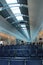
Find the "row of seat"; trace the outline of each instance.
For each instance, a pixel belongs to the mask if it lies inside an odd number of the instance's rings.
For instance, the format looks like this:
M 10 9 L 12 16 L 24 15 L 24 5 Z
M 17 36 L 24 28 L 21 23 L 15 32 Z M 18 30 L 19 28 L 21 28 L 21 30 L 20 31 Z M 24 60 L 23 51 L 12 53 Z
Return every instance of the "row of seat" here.
M 39 45 L 27 44 L 25 45 L 21 44 L 23 45 L 16 44 L 18 45 L 9 45 L 3 46 L 5 45 L 0 45 L 0 50 L 1 48 L 8 49 L 24 49 L 35 48 L 42 48 L 42 45 L 39 44 Z
M 41 60 L 13 60 L 12 62 L 11 58 L 9 62 L 9 60 L 1 59 L 0 60 L 0 65 L 42 65 L 42 64 Z
M 43 50 L 41 45 L 33 45 L 27 44 L 29 45 L 7 45 L 5 46 L 1 45 L 0 48 L 0 57 L 27 57 L 31 56 L 34 57 L 32 56 L 39 57 L 37 56 L 42 57 L 43 55 Z

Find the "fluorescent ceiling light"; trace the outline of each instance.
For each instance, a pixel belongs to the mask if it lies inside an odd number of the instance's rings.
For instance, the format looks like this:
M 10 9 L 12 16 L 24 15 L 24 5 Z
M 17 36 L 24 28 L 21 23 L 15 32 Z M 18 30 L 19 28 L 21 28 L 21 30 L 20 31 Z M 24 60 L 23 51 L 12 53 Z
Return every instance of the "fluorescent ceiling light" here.
M 11 5 L 8 6 L 10 7 L 12 8 L 10 8 L 14 15 L 18 13 L 21 14 L 21 12 L 18 6 L 20 6 L 20 4 L 14 4 L 12 5 L 11 3 L 17 3 L 17 0 L 6 0 L 7 4 L 11 4 Z M 16 16 L 17 20 L 23 20 L 23 17 L 21 16 Z M 16 7 L 13 7 L 14 6 Z
M 28 35 L 27 29 L 23 29 L 23 30 L 29 39 L 29 33 Z
M 17 16 L 14 14 L 21 14 L 19 7 L 14 7 L 10 9 L 12 10 L 12 11 L 15 16 L 16 16 L 17 20 L 20 20 L 18 21 L 23 20 L 23 17 L 21 16 Z
M 21 13 L 19 7 L 15 7 L 11 8 L 11 9 L 14 15 L 15 14 L 19 13 L 20 14 Z
M 26 25 L 21 25 L 23 31 L 24 31 L 28 38 L 29 38 L 29 36 L 27 30 Z
M 22 16 L 16 16 L 17 20 L 19 21 L 23 20 Z
M 0 11 L 2 11 L 2 7 L 0 7 Z
M 25 30 L 27 29 L 25 28 L 21 28 Z
M 10 11 L 12 11 L 14 15 L 19 13 L 20 15 L 21 13 L 19 7 L 14 7 L 10 9 L 12 10 Z M 16 16 L 17 20 L 23 20 L 23 17 L 21 16 Z
M 5 1 L 9 4 L 13 3 L 17 3 L 17 0 L 7 0 Z
M 26 28 L 26 25 L 21 25 L 21 27 Z
M 10 4 L 9 7 L 19 7 L 21 5 L 19 4 Z

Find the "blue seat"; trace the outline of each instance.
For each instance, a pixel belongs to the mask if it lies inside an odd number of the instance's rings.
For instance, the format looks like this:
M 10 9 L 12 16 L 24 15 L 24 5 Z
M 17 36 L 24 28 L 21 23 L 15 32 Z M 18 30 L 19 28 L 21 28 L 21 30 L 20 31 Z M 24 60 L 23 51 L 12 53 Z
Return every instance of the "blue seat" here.
M 31 56 L 36 56 L 36 48 L 33 44 L 31 47 Z
M 20 60 L 17 61 L 16 59 L 15 61 L 11 61 L 10 64 L 11 65 L 24 65 L 24 61 L 18 61 Z
M 26 65 L 42 65 L 41 60 L 36 60 L 38 59 L 34 60 L 36 59 L 32 60 L 28 60 L 26 63 Z
M 0 59 L 0 65 L 8 65 L 8 61 L 4 59 Z

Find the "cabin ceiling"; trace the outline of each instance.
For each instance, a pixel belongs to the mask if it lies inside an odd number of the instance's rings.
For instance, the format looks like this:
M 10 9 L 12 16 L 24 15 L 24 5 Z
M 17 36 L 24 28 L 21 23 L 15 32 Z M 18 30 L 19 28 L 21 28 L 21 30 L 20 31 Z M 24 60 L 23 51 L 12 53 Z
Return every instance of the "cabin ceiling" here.
M 33 41 L 36 37 L 41 29 L 43 30 L 43 24 L 42 26 L 43 22 L 43 0 L 12 0 L 10 3 L 10 0 L 0 0 L 0 15 L 10 24 L 17 30 L 26 38 L 28 39 L 28 42 Z M 1 19 L 1 18 L 0 17 L 0 19 Z

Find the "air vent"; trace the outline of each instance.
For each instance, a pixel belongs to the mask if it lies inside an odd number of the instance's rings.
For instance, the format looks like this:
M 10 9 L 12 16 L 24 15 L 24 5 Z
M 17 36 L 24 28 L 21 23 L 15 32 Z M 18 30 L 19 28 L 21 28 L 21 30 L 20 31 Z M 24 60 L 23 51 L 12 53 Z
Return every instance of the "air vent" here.
M 0 14 L 5 18 L 8 18 L 6 17 L 10 16 L 6 9 L 4 10 L 2 10 Z
M 26 22 L 20 22 L 20 24 L 26 24 Z
M 28 8 L 22 7 L 20 9 L 22 14 L 27 15 L 28 15 Z
M 29 21 L 29 17 L 22 16 L 24 17 L 22 18 L 26 21 Z
M 27 5 L 27 0 L 18 0 L 18 3 Z
M 0 7 L 3 7 L 2 3 L 0 1 Z
M 9 22 L 10 23 L 14 22 L 13 18 L 10 18 L 6 20 Z

